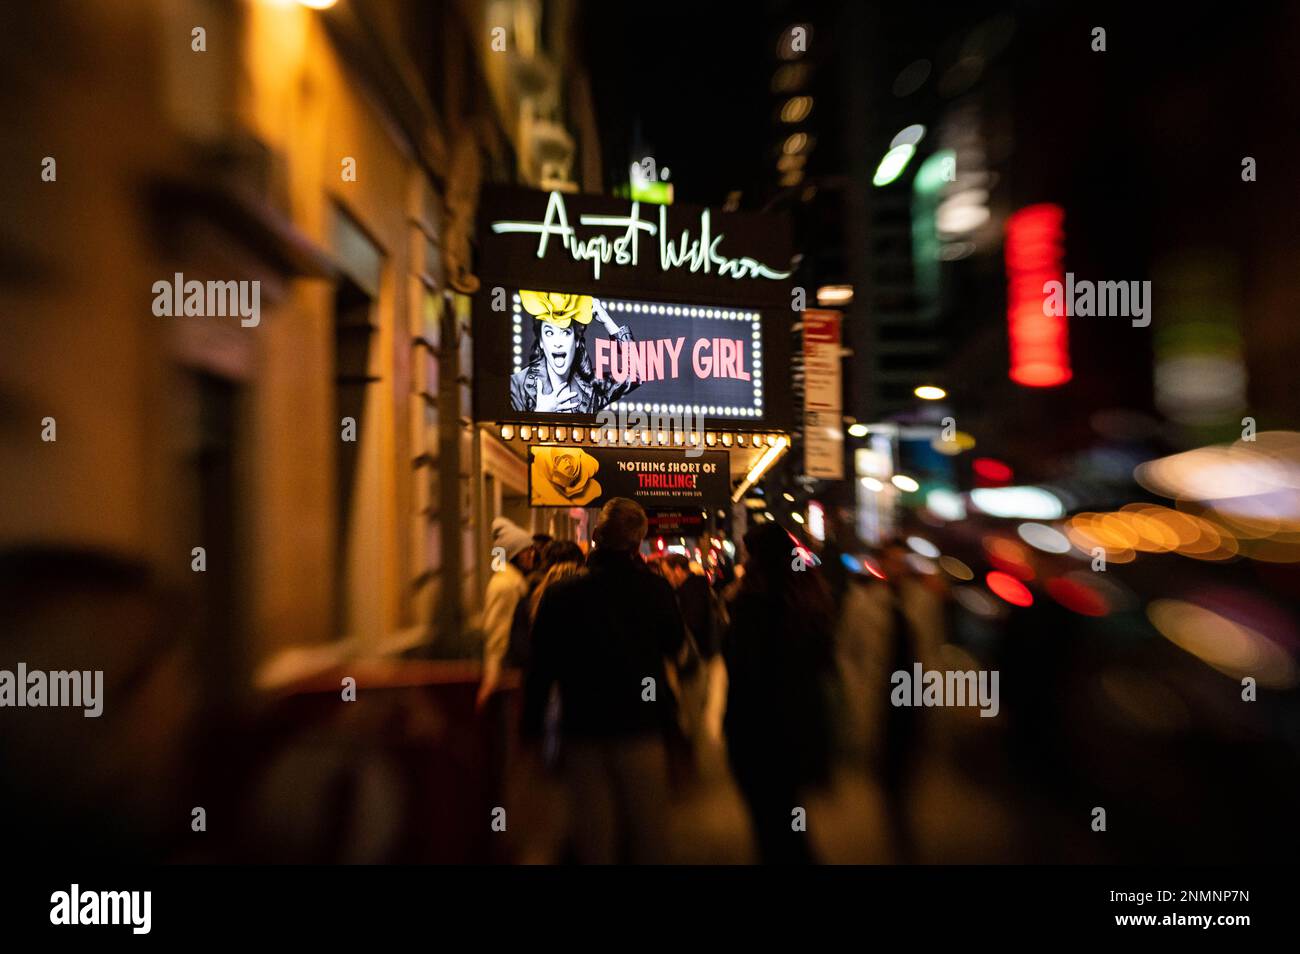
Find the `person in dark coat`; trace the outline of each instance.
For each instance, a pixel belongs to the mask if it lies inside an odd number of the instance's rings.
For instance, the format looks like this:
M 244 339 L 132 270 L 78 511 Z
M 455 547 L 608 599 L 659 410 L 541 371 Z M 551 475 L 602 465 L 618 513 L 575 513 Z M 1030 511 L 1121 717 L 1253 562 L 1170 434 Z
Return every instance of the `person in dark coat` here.
M 744 541 L 747 553 L 743 576 L 733 601 L 723 647 L 729 681 L 725 727 L 729 759 L 736 782 L 749 809 L 761 859 L 766 863 L 811 863 L 815 860 L 806 831 L 795 828 L 796 809 L 805 807 L 799 798 L 808 787 L 825 783 L 829 775 L 830 730 L 826 691 L 833 669 L 833 603 L 818 570 L 796 559 L 793 539 L 775 523 L 766 523 L 748 532 Z
M 687 557 L 679 553 L 670 553 L 662 558 L 664 576 L 673 587 L 685 622 L 695 643 L 702 660 L 708 661 L 717 653 L 719 636 L 712 593 L 706 576 L 692 572 Z
M 676 714 L 666 675 L 666 660 L 678 657 L 686 635 L 670 584 L 647 568 L 638 551 L 648 526 L 644 510 L 628 498 L 613 498 L 603 508 L 593 534 L 596 545 L 587 562 L 588 573 L 556 582 L 542 595 L 533 628 L 532 652 L 525 683 L 522 734 L 529 743 L 541 739 L 551 686 L 558 686 L 561 712 L 561 744 L 575 820 L 574 851 L 580 863 L 660 862 L 667 837 L 666 806 L 669 799 L 668 734 L 674 730 Z
M 532 621 L 536 614 L 539 597 L 538 592 L 549 571 L 558 564 L 575 564 L 579 566 L 585 563 L 585 555 L 579 545 L 573 541 L 553 539 L 537 533 L 534 540 L 540 554 L 540 563 L 526 579 L 527 593 L 517 602 L 511 626 L 509 646 L 505 659 L 506 665 L 519 670 L 527 669 L 531 640 Z M 545 542 L 539 543 L 539 538 L 544 538 Z

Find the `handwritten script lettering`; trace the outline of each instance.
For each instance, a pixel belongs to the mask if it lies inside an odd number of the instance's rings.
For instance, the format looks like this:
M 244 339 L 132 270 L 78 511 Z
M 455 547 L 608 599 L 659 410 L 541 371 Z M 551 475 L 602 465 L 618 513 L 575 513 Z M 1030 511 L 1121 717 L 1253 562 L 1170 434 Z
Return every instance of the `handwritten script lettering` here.
M 790 277 L 791 272 L 778 270 L 749 257 L 729 258 L 719 250 L 724 234 L 712 235 L 711 214 L 707 208 L 701 212 L 698 235 L 692 239 L 691 229 L 683 229 L 675 239 L 669 239 L 666 206 L 659 206 L 658 224 L 640 217 L 640 202 L 633 202 L 628 216 L 581 215 L 577 221 L 582 227 L 623 230 L 616 238 L 603 233 L 581 238 L 570 222 L 562 193 L 553 190 L 549 196 L 546 212 L 542 221 L 497 221 L 490 226 L 495 234 L 531 233 L 539 235 L 536 257 L 545 258 L 551 236 L 557 236 L 574 261 L 588 261 L 592 264 L 594 278 L 599 280 L 603 266 L 639 266 L 639 240 L 643 232 L 658 239 L 659 266 L 662 271 L 684 268 L 693 274 L 716 274 L 734 279 L 757 278 L 780 280 Z

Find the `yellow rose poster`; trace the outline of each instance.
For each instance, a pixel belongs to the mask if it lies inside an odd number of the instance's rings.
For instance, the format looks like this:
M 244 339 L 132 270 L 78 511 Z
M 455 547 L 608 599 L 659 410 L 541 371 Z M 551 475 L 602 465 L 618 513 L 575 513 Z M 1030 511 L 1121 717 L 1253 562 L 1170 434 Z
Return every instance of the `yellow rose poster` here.
M 600 506 L 611 497 L 626 497 L 636 500 L 646 507 L 686 507 L 708 509 L 727 505 L 730 489 L 729 455 L 725 452 L 710 451 L 691 459 L 680 451 L 613 447 L 583 447 L 559 445 L 535 445 L 530 450 L 530 502 L 531 506 L 586 507 Z
M 600 467 L 597 460 L 581 448 L 561 446 L 540 446 L 532 448 L 530 474 L 530 497 L 532 506 L 589 506 L 601 493 L 601 485 L 595 476 Z

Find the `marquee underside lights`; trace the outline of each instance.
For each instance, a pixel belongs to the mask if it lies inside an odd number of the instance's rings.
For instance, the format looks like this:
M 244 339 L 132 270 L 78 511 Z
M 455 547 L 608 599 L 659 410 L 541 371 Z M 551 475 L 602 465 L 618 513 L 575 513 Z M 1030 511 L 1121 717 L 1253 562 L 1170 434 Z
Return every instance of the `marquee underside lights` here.
M 1054 387 L 1067 383 L 1072 377 L 1065 315 L 1049 315 L 1044 307 L 1046 283 L 1063 280 L 1064 211 L 1059 205 L 1039 204 L 1022 209 L 1007 218 L 1005 251 L 1008 282 L 1008 325 L 1010 348 L 1010 379 L 1026 387 Z
M 789 446 L 789 439 L 783 435 L 769 437 L 769 447 L 750 470 L 745 478 L 732 494 L 732 502 L 738 502 L 764 474 Z

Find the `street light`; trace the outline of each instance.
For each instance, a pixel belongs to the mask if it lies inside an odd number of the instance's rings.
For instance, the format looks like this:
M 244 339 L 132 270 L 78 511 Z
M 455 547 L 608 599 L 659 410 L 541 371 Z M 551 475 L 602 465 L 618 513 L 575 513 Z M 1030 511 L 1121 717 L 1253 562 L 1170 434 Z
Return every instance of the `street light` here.
M 846 305 L 852 302 L 854 295 L 853 285 L 826 285 L 820 287 L 817 292 L 817 300 L 819 305 L 828 306 Z

